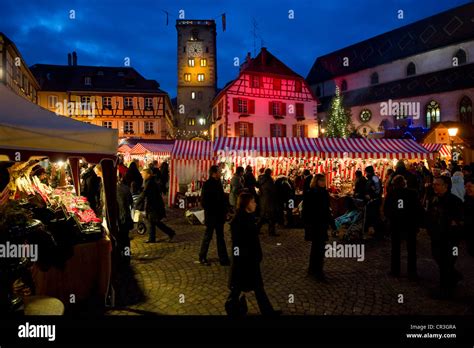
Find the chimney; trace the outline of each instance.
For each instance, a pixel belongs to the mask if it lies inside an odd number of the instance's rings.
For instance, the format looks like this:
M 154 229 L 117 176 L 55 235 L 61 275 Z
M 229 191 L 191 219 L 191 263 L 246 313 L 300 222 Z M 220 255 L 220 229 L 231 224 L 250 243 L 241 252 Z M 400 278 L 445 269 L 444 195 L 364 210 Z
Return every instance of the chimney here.
M 71 60 L 72 58 L 71 53 L 68 53 L 68 66 L 71 66 Z
M 262 47 L 261 50 L 261 62 L 264 67 L 266 65 L 267 55 L 267 49 L 264 47 Z
M 72 56 L 72 64 L 73 66 L 77 66 L 77 55 L 75 51 L 73 51 Z
M 240 71 L 241 71 L 245 69 L 249 64 L 250 63 L 252 58 L 251 59 L 251 54 L 249 51 L 246 56 L 245 61 L 241 64 L 239 72 Z

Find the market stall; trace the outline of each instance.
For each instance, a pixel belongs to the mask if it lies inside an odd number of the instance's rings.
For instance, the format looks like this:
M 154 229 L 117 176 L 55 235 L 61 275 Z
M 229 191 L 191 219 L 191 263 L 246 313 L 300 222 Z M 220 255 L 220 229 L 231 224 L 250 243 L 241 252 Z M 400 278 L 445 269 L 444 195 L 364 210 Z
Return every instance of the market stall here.
M 116 180 L 115 157 L 117 146 L 117 131 L 87 124 L 57 115 L 25 100 L 0 84 L 0 163 L 7 164 L 10 179 L 8 185 L 0 188 L 2 209 L 17 215 L 20 211 L 33 218 L 21 221 L 25 228 L 31 225 L 41 225 L 43 229 L 56 235 L 56 239 L 63 239 L 71 246 L 70 257 L 59 260 L 61 267 L 40 267 L 35 263 L 32 268 L 37 294 L 59 297 L 65 305 L 72 303 L 66 294 L 76 294 L 75 303 L 92 296 L 99 298 L 104 302 L 110 277 L 112 239 L 117 235 Z M 102 218 L 98 217 L 89 209 L 87 201 L 80 196 L 79 163 L 82 159 L 90 163 L 101 163 L 102 167 L 105 207 Z M 31 173 L 32 169 L 45 159 L 54 162 L 68 163 L 73 185 L 53 188 Z M 95 267 L 86 266 L 87 255 L 102 255 L 95 258 Z M 85 291 L 74 287 L 77 281 L 69 281 L 80 277 L 82 286 Z M 3 226 L 5 232 L 13 230 L 7 226 Z
M 441 159 L 445 160 L 449 160 L 451 157 L 451 148 L 450 146 L 445 144 L 431 143 L 421 143 L 421 144 L 425 149 L 431 153 L 433 153 L 435 157 Z
M 176 140 L 171 151 L 170 160 L 170 176 L 168 202 L 169 206 L 177 205 L 182 208 L 188 208 L 199 204 L 200 190 L 204 181 L 207 180 L 210 166 L 216 163 L 213 153 L 213 142 L 207 141 Z M 179 205 L 180 199 L 185 203 L 185 207 Z
M 146 165 L 147 163 L 156 160 L 159 166 L 162 162 L 168 162 L 170 158 L 172 147 L 173 149 L 173 143 L 168 141 L 164 143 L 157 142 L 155 143 L 137 143 L 129 152 L 129 161 L 137 159 L 142 167 Z
M 323 172 L 327 174 L 327 179 L 329 188 L 335 190 L 342 191 L 346 193 L 352 189 L 352 184 L 357 170 L 364 172 L 364 168 L 370 165 L 374 167 L 376 174 L 384 181 L 387 168 L 393 168 L 398 160 L 405 160 L 411 162 L 431 160 L 435 157 L 433 154 L 413 140 L 405 139 L 383 139 L 349 138 L 345 139 L 339 138 L 318 138 L 314 140 L 321 154 L 321 157 L 315 169 L 316 172 Z

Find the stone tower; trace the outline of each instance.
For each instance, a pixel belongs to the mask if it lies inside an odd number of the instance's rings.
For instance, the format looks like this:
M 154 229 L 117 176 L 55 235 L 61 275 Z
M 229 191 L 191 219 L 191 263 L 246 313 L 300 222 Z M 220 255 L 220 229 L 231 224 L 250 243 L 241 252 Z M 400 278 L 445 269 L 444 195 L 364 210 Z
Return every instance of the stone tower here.
M 214 20 L 177 20 L 176 25 L 178 37 L 177 54 L 178 59 L 177 76 L 177 104 L 178 138 L 205 138 L 209 136 L 209 122 L 208 118 L 210 114 L 212 101 L 216 94 L 217 80 L 216 25 Z

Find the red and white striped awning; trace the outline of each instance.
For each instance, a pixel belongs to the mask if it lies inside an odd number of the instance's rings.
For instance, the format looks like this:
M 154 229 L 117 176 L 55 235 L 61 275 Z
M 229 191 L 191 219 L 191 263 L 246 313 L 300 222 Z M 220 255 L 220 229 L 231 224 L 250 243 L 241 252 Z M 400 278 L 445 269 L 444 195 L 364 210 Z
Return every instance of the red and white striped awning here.
M 150 153 L 157 156 L 170 156 L 173 147 L 173 143 L 160 144 L 162 143 L 138 143 L 131 149 L 130 154 L 134 155 Z
M 131 151 L 131 147 L 129 145 L 125 144 L 123 145 L 122 145 L 118 148 L 117 152 L 122 153 L 129 153 Z
M 234 157 L 238 156 L 243 157 L 315 157 L 319 155 L 317 146 L 313 139 L 309 138 L 264 137 L 229 137 L 227 138 L 217 138 L 214 143 L 214 153 L 218 158 L 227 157 Z
M 451 155 L 450 151 L 449 146 L 445 144 L 431 143 L 422 143 L 421 145 L 427 150 L 432 153 L 439 153 L 441 156 L 446 157 L 450 157 Z
M 378 139 L 356 138 L 349 138 L 345 139 L 337 138 L 317 138 L 315 141 L 323 156 L 329 158 L 333 157 L 340 158 L 386 159 L 423 159 L 434 158 L 433 154 L 417 143 L 413 140 L 409 139 Z
M 211 141 L 176 140 L 171 151 L 171 159 L 184 159 L 209 160 L 213 158 L 213 146 Z

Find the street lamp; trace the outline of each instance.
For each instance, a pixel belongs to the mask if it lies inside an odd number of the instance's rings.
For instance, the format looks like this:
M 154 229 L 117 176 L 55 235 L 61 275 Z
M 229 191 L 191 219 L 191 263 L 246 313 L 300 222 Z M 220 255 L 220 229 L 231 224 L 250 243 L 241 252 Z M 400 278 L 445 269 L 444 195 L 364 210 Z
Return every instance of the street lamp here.
M 321 128 L 321 133 L 322 137 L 324 137 L 325 129 L 326 128 Z
M 206 121 L 204 118 L 199 118 L 199 120 L 198 120 L 200 125 L 205 125 Z
M 449 127 L 448 132 L 451 142 L 451 159 L 453 163 L 457 162 L 457 159 L 454 159 L 453 153 L 454 155 L 454 137 L 456 136 L 458 132 L 458 128 L 450 128 Z

